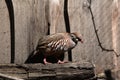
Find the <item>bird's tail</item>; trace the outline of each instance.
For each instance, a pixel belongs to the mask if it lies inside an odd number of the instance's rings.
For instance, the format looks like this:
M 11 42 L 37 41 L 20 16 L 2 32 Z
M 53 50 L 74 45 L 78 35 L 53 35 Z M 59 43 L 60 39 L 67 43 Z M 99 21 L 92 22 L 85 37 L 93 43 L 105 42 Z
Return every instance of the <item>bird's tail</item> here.
M 36 52 L 35 51 L 34 49 L 28 57 L 26 61 L 24 62 L 27 63 L 31 63 L 31 58 L 35 55 L 32 55 Z
M 33 51 L 32 52 L 29 56 L 25 62 L 26 64 L 35 63 L 43 63 L 43 57 L 44 59 L 43 54 L 40 54 L 40 51 L 35 50 Z

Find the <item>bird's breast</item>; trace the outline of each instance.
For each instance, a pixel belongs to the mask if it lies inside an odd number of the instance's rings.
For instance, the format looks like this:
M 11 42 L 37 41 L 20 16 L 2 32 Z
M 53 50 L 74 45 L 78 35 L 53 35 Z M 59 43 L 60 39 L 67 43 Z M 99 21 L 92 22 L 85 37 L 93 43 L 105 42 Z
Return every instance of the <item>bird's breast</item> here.
M 68 45 L 70 49 L 73 49 L 76 45 L 76 43 L 71 39 L 70 38 Z

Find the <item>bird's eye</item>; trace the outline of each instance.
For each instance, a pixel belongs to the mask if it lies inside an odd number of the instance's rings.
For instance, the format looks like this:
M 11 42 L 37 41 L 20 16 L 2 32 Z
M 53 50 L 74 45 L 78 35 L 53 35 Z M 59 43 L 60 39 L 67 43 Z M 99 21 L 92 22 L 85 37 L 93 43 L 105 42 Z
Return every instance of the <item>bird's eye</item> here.
M 72 38 L 75 38 L 73 37 L 75 36 L 71 35 Z
M 75 37 L 72 33 L 71 38 L 75 38 Z

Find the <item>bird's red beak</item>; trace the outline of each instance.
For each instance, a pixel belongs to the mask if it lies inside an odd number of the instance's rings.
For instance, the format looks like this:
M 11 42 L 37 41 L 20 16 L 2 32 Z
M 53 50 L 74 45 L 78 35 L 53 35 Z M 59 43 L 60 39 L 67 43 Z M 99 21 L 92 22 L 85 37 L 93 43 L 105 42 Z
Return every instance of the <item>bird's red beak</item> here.
M 80 37 L 79 40 L 82 44 L 83 42 L 83 41 Z
M 78 38 L 78 42 L 79 40 L 82 44 L 83 42 L 84 41 L 80 38 Z

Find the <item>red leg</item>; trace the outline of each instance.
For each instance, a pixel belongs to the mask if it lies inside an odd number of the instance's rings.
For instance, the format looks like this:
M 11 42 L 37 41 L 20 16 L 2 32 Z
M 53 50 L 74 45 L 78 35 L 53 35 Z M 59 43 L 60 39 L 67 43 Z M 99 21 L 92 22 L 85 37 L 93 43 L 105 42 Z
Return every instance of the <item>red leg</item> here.
M 44 64 L 48 64 L 49 62 L 48 63 L 45 57 L 43 60 Z

